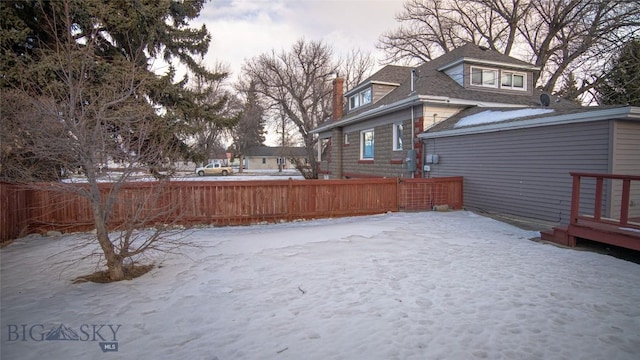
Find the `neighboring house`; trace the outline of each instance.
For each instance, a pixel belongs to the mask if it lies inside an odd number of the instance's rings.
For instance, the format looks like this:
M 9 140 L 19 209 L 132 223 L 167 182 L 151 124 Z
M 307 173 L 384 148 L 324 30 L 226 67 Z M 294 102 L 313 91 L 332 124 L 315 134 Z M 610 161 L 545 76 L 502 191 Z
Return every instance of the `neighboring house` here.
M 416 68 L 394 66 L 387 66 L 342 95 L 343 79 L 334 80 L 333 118 L 312 131 L 319 136 L 320 175 L 329 178 L 368 177 L 373 176 L 396 177 L 428 177 L 423 172 L 424 154 L 423 147 L 417 135 L 438 123 L 466 109 L 475 107 L 514 108 L 541 107 L 541 91 L 533 88 L 534 73 L 540 71 L 538 67 L 485 48 L 470 43 Z M 578 106 L 567 101 L 554 99 L 548 108 L 574 108 Z
M 437 125 L 418 136 L 425 144 L 426 162 L 431 177 L 454 176 L 464 176 L 464 197 L 465 207 L 538 219 L 558 223 L 568 223 L 570 214 L 572 179 L 568 172 L 609 173 L 625 175 L 640 175 L 640 107 L 628 107 L 604 108 L 595 107 L 576 110 L 553 110 L 545 108 L 504 111 L 474 108 L 463 112 Z M 603 217 L 614 218 L 619 217 L 621 186 L 621 180 L 611 184 L 606 182 L 603 197 Z M 595 181 L 584 183 L 581 192 L 581 209 L 588 210 L 593 208 L 595 194 Z M 632 182 L 630 216 L 640 217 L 640 184 Z
M 308 161 L 305 149 L 302 147 L 275 147 L 261 146 L 259 147 L 253 147 L 247 150 L 244 156 L 245 165 L 245 169 L 250 170 L 279 170 L 281 165 L 283 169 L 295 169 L 294 163 L 292 160 L 297 159 L 308 165 Z

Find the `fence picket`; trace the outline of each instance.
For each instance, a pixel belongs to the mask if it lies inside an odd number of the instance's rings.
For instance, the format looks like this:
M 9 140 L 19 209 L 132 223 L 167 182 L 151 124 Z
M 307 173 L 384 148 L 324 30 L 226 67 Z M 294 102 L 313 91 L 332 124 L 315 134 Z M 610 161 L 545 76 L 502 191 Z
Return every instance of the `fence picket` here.
M 215 181 L 172 181 L 163 185 L 156 182 L 136 182 L 124 184 L 120 190 L 109 221 L 110 228 L 114 229 L 129 221 L 133 212 L 158 215 L 149 217 L 149 222 L 165 222 L 187 226 L 198 225 L 238 225 L 289 220 L 365 215 L 395 211 L 411 211 L 430 210 L 433 206 L 446 204 L 455 209 L 462 208 L 462 177 L 423 179 L 386 179 L 379 178 L 336 180 Z M 54 184 L 19 185 L 0 182 L 0 241 L 5 241 L 31 233 L 57 230 L 66 232 L 91 230 L 93 226 L 91 207 L 87 199 L 68 191 L 61 192 Z M 105 194 L 111 190 L 111 184 L 98 184 Z M 73 186 L 83 187 L 87 185 L 78 184 Z

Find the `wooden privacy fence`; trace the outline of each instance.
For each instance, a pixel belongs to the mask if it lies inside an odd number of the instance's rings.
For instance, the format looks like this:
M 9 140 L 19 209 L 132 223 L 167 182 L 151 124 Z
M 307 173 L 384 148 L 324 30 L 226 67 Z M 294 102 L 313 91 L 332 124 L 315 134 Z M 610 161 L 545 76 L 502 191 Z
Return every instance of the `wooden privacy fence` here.
M 145 225 L 166 224 L 191 226 L 196 225 L 236 225 L 318 218 L 364 215 L 396 211 L 428 210 L 437 205 L 448 205 L 455 210 L 463 207 L 462 177 L 427 179 L 360 179 L 338 180 L 290 180 L 248 181 L 206 181 L 136 182 L 124 184 L 119 190 L 109 218 L 109 228 L 115 229 L 136 219 L 144 219 Z M 93 230 L 92 208 L 89 201 L 69 190 L 80 190 L 88 184 L 66 184 L 61 192 L 59 184 L 41 184 L 28 186 L 0 183 L 0 242 L 37 232 L 56 230 L 66 232 Z M 99 184 L 103 199 L 112 190 L 113 184 Z

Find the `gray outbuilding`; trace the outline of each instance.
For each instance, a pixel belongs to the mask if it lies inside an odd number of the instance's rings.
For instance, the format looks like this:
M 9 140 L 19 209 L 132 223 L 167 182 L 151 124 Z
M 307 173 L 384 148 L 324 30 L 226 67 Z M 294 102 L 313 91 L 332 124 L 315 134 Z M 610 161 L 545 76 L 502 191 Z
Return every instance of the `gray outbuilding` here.
M 507 214 L 564 224 L 568 223 L 570 214 L 572 179 L 569 172 L 579 172 L 636 175 L 640 175 L 640 108 L 626 106 L 609 108 L 584 108 L 573 110 L 555 110 L 539 109 L 519 110 L 475 108 L 464 111 L 440 123 L 418 135 L 423 143 L 424 155 L 423 166 L 424 174 L 430 177 L 463 176 L 465 207 L 490 213 Z M 603 216 L 615 217 L 619 207 L 615 204 L 621 184 L 611 183 L 605 187 Z M 630 215 L 640 217 L 640 189 L 638 183 L 631 190 Z M 593 203 L 595 184 L 583 184 L 581 203 Z

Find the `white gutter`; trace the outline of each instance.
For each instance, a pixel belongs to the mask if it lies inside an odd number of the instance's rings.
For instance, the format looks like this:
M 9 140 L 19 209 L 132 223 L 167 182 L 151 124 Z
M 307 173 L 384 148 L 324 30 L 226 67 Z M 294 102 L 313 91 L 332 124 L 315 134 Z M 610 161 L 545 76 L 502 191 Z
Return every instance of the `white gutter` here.
M 421 133 L 417 137 L 421 139 L 428 139 L 475 134 L 538 127 L 545 126 L 579 123 L 616 119 L 631 119 L 640 120 L 640 107 L 621 107 L 608 109 L 588 111 L 577 113 L 535 118 L 518 121 L 507 121 L 484 125 L 467 127 L 459 129 L 442 131 L 431 133 Z
M 325 125 L 310 131 L 311 134 L 315 134 L 333 129 L 337 127 L 342 127 L 356 122 L 363 121 L 372 117 L 386 114 L 395 111 L 422 103 L 422 104 L 453 105 L 467 106 L 488 107 L 513 108 L 523 108 L 527 105 L 521 105 L 500 103 L 476 101 L 439 96 L 433 96 L 415 95 L 388 105 L 382 105 L 368 110 L 350 118 L 329 123 Z
M 522 108 L 527 107 L 526 105 L 514 104 L 501 103 L 497 102 L 492 102 L 478 101 L 462 99 L 439 96 L 430 96 L 420 95 L 419 98 L 421 102 L 425 103 L 440 104 L 444 103 L 454 105 L 485 107 L 513 108 Z
M 318 128 L 311 130 L 310 133 L 314 134 L 330 130 L 337 127 L 342 127 L 351 123 L 358 122 L 371 117 L 384 114 L 398 110 L 420 102 L 419 97 L 417 96 L 412 96 L 408 98 L 388 105 L 382 105 L 359 114 L 351 118 L 330 123 Z

